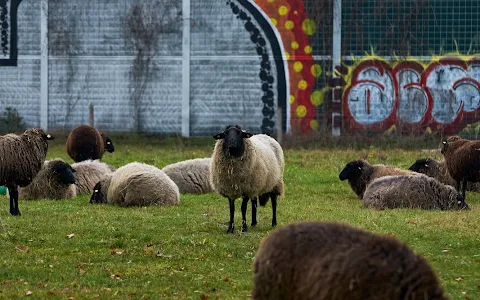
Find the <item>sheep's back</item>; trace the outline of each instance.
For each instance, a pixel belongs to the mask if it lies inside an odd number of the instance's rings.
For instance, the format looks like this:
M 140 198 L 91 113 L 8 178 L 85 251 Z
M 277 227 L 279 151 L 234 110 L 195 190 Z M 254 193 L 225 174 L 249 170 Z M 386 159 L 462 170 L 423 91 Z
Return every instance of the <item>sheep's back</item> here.
M 0 148 L 2 152 L 0 155 L 0 184 L 4 185 L 10 183 L 16 183 L 19 187 L 24 187 L 31 183 L 33 179 L 41 169 L 46 157 L 48 148 L 48 144 L 39 137 L 27 136 L 28 135 L 18 136 L 14 134 L 8 134 L 0 137 Z
M 423 299 L 426 294 L 429 299 L 444 299 L 443 292 L 436 274 L 425 259 L 416 255 L 404 244 L 393 238 L 372 233 L 340 223 L 318 222 L 296 222 L 276 230 L 262 240 L 253 265 L 253 299 L 259 300 L 268 299 L 320 299 L 348 299 L 352 300 L 365 299 Z
M 67 138 L 66 145 L 66 150 L 70 157 L 76 162 L 78 162 L 90 159 L 101 159 L 104 153 L 104 142 L 98 130 L 91 126 L 86 125 L 82 125 L 73 129 L 70 133 Z
M 211 186 L 209 178 L 210 174 L 210 170 L 211 158 L 197 158 L 174 163 L 166 166 L 162 169 L 168 177 L 175 182 L 179 189 L 180 193 L 189 193 L 200 194 L 212 192 L 213 190 Z
M 435 179 L 422 174 L 416 175 L 404 175 L 386 176 L 376 179 L 368 186 L 362 199 L 364 207 L 373 207 L 378 209 L 399 208 L 443 209 L 443 202 L 449 202 L 455 191 L 451 186 L 444 185 Z
M 453 179 L 457 181 L 461 181 L 465 177 L 469 181 L 480 181 L 480 141 L 459 141 L 454 143 L 450 146 L 455 147 L 455 148 L 445 154 L 444 155 L 448 170 Z
M 76 169 L 76 183 L 75 183 L 78 195 L 85 194 L 91 194 L 96 183 L 98 183 L 106 174 L 110 174 L 112 171 L 110 166 L 98 160 L 87 160 L 72 164 L 72 168 Z
M 136 206 L 159 205 L 174 205 L 179 203 L 180 194 L 178 188 L 174 182 L 162 171 L 156 167 L 140 163 L 130 163 L 119 168 L 112 174 L 107 193 L 107 202 L 123 206 Z

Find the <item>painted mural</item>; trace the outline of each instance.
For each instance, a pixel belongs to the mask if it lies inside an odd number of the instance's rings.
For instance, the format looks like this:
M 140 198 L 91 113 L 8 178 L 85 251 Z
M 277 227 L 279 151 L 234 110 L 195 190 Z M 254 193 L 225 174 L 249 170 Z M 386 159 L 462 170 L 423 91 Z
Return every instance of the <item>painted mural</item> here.
M 17 64 L 17 10 L 21 0 L 0 0 L 0 66 L 16 66 Z
M 349 67 L 349 71 L 345 78 L 347 84 L 343 96 L 343 113 L 345 129 L 351 131 L 370 129 L 378 131 L 390 130 L 400 127 L 407 129 L 419 129 L 424 132 L 432 132 L 437 131 L 446 134 L 456 133 L 467 125 L 478 121 L 480 104 L 480 57 L 476 56 L 449 56 L 438 57 L 427 63 L 412 59 L 389 62 L 377 57 L 366 58 Z
M 314 21 L 309 19 L 305 11 L 303 1 L 273 0 L 257 0 L 256 3 L 270 19 L 270 21 L 280 34 L 281 38 L 281 42 L 285 51 L 285 58 L 288 63 L 289 78 L 290 125 L 293 132 L 307 133 L 311 132 L 319 127 L 316 117 L 317 113 L 317 106 L 321 104 L 323 100 L 322 92 L 314 89 L 316 78 L 322 74 L 322 67 L 314 62 L 309 37 L 316 33 L 316 25 Z

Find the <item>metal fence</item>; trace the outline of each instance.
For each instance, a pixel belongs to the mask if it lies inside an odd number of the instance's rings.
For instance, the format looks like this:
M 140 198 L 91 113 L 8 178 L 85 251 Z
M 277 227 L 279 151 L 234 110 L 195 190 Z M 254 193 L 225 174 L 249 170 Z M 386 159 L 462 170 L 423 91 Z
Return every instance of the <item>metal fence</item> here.
M 320 132 L 333 135 L 366 130 L 385 132 L 407 127 L 412 132 L 458 132 L 468 125 L 475 126 L 480 98 L 480 75 L 476 72 L 480 42 L 480 2 L 472 0 L 283 0 L 230 0 L 223 2 L 199 0 L 87 1 L 47 0 L 22 0 L 18 8 L 18 63 L 16 67 L 0 67 L 0 110 L 10 107 L 18 109 L 28 125 L 69 129 L 81 123 L 89 123 L 89 104 L 95 105 L 95 125 L 108 130 L 132 131 L 163 134 L 208 135 L 230 122 L 239 123 L 257 132 L 282 130 L 297 134 Z M 2 21 L 12 28 L 11 17 Z M 5 1 L 7 6 L 19 1 Z

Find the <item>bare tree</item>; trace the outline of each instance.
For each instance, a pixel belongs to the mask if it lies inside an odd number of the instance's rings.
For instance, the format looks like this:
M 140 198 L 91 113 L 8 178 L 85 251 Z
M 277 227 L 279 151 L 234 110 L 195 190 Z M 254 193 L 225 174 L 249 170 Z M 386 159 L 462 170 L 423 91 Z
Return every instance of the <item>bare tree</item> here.
M 140 110 L 144 94 L 148 85 L 157 69 L 154 59 L 158 53 L 159 47 L 159 40 L 163 34 L 171 31 L 173 27 L 177 26 L 181 20 L 180 1 L 172 0 L 166 0 L 161 3 L 157 0 L 155 3 L 145 4 L 136 3 L 131 6 L 127 12 L 125 18 L 124 36 L 125 40 L 135 51 L 135 55 L 130 72 L 130 99 L 133 110 L 133 122 L 135 131 L 140 133 L 141 119 Z

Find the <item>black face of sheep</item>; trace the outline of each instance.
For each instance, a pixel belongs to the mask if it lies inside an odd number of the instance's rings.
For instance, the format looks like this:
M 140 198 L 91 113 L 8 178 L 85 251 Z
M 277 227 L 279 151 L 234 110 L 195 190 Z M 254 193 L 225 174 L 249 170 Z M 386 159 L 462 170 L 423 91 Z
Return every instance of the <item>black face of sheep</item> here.
M 105 140 L 105 144 L 104 146 L 106 151 L 111 153 L 114 152 L 114 146 L 112 140 L 108 137 L 106 137 Z
M 98 182 L 94 187 L 93 191 L 94 190 L 89 203 L 91 204 L 98 203 L 104 203 L 105 199 L 105 196 L 100 182 Z
M 362 166 L 363 168 L 364 164 L 362 161 L 356 160 L 358 161 L 352 161 L 347 164 L 344 168 L 339 175 L 339 179 L 342 181 L 352 178 L 354 178 L 360 175 L 362 171 Z
M 59 161 L 59 162 L 55 164 L 52 168 L 53 168 L 53 173 L 56 178 L 57 181 L 65 185 L 74 184 L 76 180 L 76 175 L 75 177 L 76 170 L 74 169 L 67 163 Z
M 240 157 L 243 155 L 245 148 L 243 141 L 244 138 L 249 138 L 253 135 L 245 131 L 238 125 L 228 125 L 224 131 L 213 136 L 215 140 L 223 139 L 224 143 L 223 144 L 223 151 L 228 154 L 234 157 Z
M 428 168 L 431 161 L 429 158 L 421 158 L 423 159 L 419 159 L 413 164 L 409 167 L 409 170 L 421 173 L 424 173 L 427 168 Z

